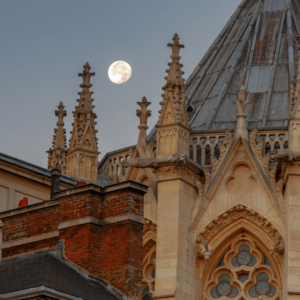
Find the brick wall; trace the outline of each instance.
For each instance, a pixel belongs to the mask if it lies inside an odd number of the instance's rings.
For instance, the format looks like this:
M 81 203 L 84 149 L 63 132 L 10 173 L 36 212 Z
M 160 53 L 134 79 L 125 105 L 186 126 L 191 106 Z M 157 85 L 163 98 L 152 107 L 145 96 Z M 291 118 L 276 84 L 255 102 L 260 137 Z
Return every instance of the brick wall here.
M 93 276 L 100 277 L 100 249 L 101 231 L 101 227 L 93 224 L 87 224 L 85 225 L 77 226 L 61 230 L 60 231 L 60 240 L 64 240 L 64 248 L 65 256 L 70 260 Z
M 123 191 L 115 193 L 110 193 L 104 196 L 103 206 L 102 213 L 102 218 L 112 217 L 116 216 L 130 213 L 139 216 L 143 216 L 144 212 L 144 202 L 143 195 L 139 193 L 133 191 L 121 192 Z
M 144 225 L 128 221 L 124 221 L 113 225 L 102 227 L 102 237 L 100 245 L 100 257 L 101 261 L 100 266 L 100 276 L 109 282 L 110 282 L 117 288 L 127 295 L 138 298 L 140 297 L 142 277 L 142 271 L 143 249 L 142 243 L 143 235 L 143 226 Z
M 2 250 L 2 259 L 33 252 L 57 247 L 59 240 L 64 240 L 64 255 L 90 275 L 104 279 L 126 295 L 136 298 L 141 298 L 142 269 L 143 249 L 142 243 L 143 235 L 143 223 L 126 218 L 115 221 L 105 221 L 115 217 L 132 215 L 142 219 L 144 206 L 143 195 L 148 188 L 140 189 L 125 186 L 121 184 L 116 184 L 115 191 L 112 186 L 108 192 L 98 187 L 98 191 L 88 185 L 74 188 L 65 191 L 61 191 L 57 194 L 58 200 L 54 200 L 53 205 L 49 207 L 42 203 L 16 209 L 9 214 L 4 212 L 0 214 L 0 218 L 3 223 L 3 237 L 2 242 L 7 245 L 13 241 L 19 242 L 21 238 L 24 243 L 17 246 L 12 245 Z M 73 221 L 82 219 L 90 216 L 95 220 L 99 220 L 99 224 L 87 223 L 74 225 Z M 39 239 L 39 236 L 59 231 L 59 235 L 48 239 Z M 30 237 L 35 237 L 35 241 L 29 240 Z M 64 226 L 59 227 L 63 222 Z
M 38 210 L 27 212 L 2 219 L 4 224 L 3 231 L 3 242 L 12 241 L 18 239 L 46 233 L 57 230 L 58 225 L 60 221 L 59 218 L 59 205 L 57 205 L 49 208 L 45 208 Z

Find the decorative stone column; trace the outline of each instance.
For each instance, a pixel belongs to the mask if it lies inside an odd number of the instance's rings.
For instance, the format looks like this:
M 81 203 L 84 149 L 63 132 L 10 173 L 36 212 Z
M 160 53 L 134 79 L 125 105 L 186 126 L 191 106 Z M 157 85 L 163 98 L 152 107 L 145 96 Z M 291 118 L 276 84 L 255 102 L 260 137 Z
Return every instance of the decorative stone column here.
M 168 74 L 166 78 L 167 82 L 162 89 L 164 90 L 159 119 L 157 126 L 157 156 L 136 158 L 122 162 L 122 166 L 148 169 L 153 168 L 156 179 L 158 200 L 157 219 L 156 270 L 154 299 L 190 299 L 195 298 L 195 283 L 194 279 L 195 267 L 195 249 L 192 232 L 189 231 L 189 227 L 192 210 L 198 196 L 198 188 L 200 181 L 200 175 L 204 177 L 201 167 L 188 158 L 188 151 L 190 130 L 187 119 L 185 101 L 185 85 L 181 69 L 183 65 L 179 63 L 179 50 L 185 46 L 179 44 L 178 34 L 174 34 L 173 43 L 167 45 L 172 48 L 171 62 L 169 64 Z M 145 143 L 145 128 L 141 122 L 138 150 L 143 152 L 143 143 Z M 146 119 L 149 114 L 146 109 L 148 104 L 145 99 L 139 104 L 143 111 L 138 111 L 138 115 Z
M 191 212 L 197 198 L 197 191 L 196 182 L 200 180 L 200 175 L 201 170 L 188 158 L 190 129 L 187 120 L 185 102 L 185 85 L 182 76 L 184 73 L 181 69 L 183 65 L 179 63 L 180 58 L 179 53 L 180 49 L 185 47 L 179 41 L 178 35 L 174 34 L 173 43 L 167 45 L 172 48 L 171 62 L 167 71 L 166 84 L 162 89 L 164 90 L 159 119 L 157 126 L 157 155 L 158 159 L 166 159 L 173 155 L 173 159 L 167 163 L 164 163 L 155 169 L 158 192 L 156 267 L 155 293 L 152 298 L 159 299 L 169 298 L 178 299 L 190 299 L 192 296 L 192 286 L 194 283 L 190 279 L 193 275 L 194 266 L 191 258 L 193 255 L 190 250 L 194 248 L 188 244 L 192 242 L 191 234 L 189 228 Z
M 286 210 L 286 221 L 287 219 L 285 234 L 285 239 L 284 270 L 283 284 L 284 288 L 283 293 L 283 299 L 298 299 L 300 292 L 300 161 L 291 163 L 287 163 L 285 169 L 286 186 L 285 190 Z
M 285 237 L 284 270 L 283 284 L 284 288 L 283 293 L 283 299 L 300 299 L 300 72 L 300 65 L 299 63 L 296 81 L 291 81 L 289 132 L 289 150 L 281 150 L 277 156 L 279 155 L 284 161 L 282 168 L 282 175 L 283 181 L 282 188 L 285 184 L 285 191 L 284 195 L 286 203 L 286 224 Z M 298 36 L 298 40 L 300 41 L 300 36 Z M 300 55 L 297 56 L 300 60 Z
M 197 198 L 197 193 L 196 182 L 200 180 L 199 171 L 194 165 L 190 164 L 177 165 L 171 162 L 170 164 L 160 167 L 155 171 L 158 188 L 158 202 L 157 235 L 156 260 L 156 275 L 154 299 L 163 299 L 168 297 L 170 299 L 191 299 L 194 281 L 189 279 L 193 277 L 194 263 L 192 249 L 195 248 L 191 245 L 193 241 L 191 232 L 189 230 L 191 212 Z

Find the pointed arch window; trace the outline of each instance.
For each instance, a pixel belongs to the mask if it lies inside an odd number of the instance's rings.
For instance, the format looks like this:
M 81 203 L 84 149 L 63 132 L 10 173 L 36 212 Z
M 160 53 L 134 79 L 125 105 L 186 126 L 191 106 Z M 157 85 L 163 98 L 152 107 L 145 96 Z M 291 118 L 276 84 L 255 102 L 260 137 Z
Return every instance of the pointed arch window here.
M 266 143 L 265 148 L 265 154 L 269 153 L 271 150 L 271 148 L 270 143 Z
M 202 155 L 201 151 L 201 147 L 199 144 L 196 149 L 197 153 L 196 151 L 196 161 L 200 166 L 201 164 L 201 153 Z
M 205 165 L 210 165 L 211 163 L 211 148 L 208 144 L 205 149 Z
M 194 150 L 193 152 L 193 146 L 190 146 L 189 149 L 189 157 L 192 161 L 193 159 L 193 154 Z
M 217 160 L 218 158 L 219 160 L 220 154 L 220 149 L 218 145 L 217 144 L 214 150 L 214 154 Z
M 280 291 L 281 291 L 279 281 L 276 277 L 276 273 L 273 268 L 271 263 L 267 256 L 258 247 L 254 241 L 249 238 L 245 238 L 244 233 L 243 236 L 237 239 L 231 244 L 230 248 L 225 254 L 212 272 L 210 279 L 205 285 L 205 300 L 220 299 L 233 299 L 235 298 L 247 300 L 262 299 L 278 300 Z

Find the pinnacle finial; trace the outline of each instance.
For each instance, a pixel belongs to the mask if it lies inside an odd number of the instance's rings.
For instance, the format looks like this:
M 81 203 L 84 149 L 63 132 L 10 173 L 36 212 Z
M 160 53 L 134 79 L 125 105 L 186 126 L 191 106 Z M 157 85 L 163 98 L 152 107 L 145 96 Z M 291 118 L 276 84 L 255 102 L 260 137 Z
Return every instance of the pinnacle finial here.
M 147 120 L 151 115 L 151 111 L 149 110 L 147 110 L 147 108 L 151 103 L 152 102 L 148 102 L 146 97 L 144 95 L 141 102 L 137 102 L 137 103 L 141 108 L 141 110 L 136 110 L 136 114 L 140 119 L 140 125 L 147 125 Z
M 86 64 L 82 67 L 84 68 L 84 72 L 89 72 L 91 68 L 88 62 L 86 62 Z
M 238 101 L 233 101 L 234 104 L 237 105 L 238 110 L 238 114 L 237 117 L 241 117 L 246 118 L 245 110 L 246 110 L 247 105 L 251 103 L 251 101 L 246 101 L 247 94 L 247 89 L 246 89 L 243 84 L 240 89 L 239 91 L 238 89 Z
M 168 45 L 166 46 L 171 47 L 172 51 L 172 55 L 171 56 L 172 60 L 175 59 L 173 60 L 178 60 L 182 57 L 179 56 L 179 52 L 181 48 L 184 48 L 184 46 L 183 44 L 179 44 L 179 38 L 177 33 L 175 33 L 173 39 L 173 44 L 171 43 L 166 44 Z
M 55 168 L 55 164 L 60 160 L 63 168 L 63 174 L 65 174 L 66 170 L 65 156 L 66 154 L 66 138 L 63 118 L 67 115 L 67 111 L 63 109 L 66 107 L 63 104 L 63 102 L 60 102 L 58 106 L 57 105 L 58 110 L 55 110 L 55 116 L 57 116 L 58 117 L 57 126 L 54 130 L 53 140 L 52 142 L 53 146 L 47 151 L 48 155 L 48 169 L 52 169 Z
M 140 124 L 138 127 L 140 131 L 137 143 L 137 147 L 142 149 L 144 150 L 146 149 L 147 141 L 147 136 L 146 131 L 148 128 L 147 124 L 148 118 L 149 117 L 151 116 L 151 110 L 147 110 L 147 108 L 151 103 L 152 102 L 148 102 L 146 97 L 144 95 L 141 102 L 137 102 L 137 103 L 141 108 L 141 110 L 136 110 L 136 114 L 139 118 L 140 120 Z

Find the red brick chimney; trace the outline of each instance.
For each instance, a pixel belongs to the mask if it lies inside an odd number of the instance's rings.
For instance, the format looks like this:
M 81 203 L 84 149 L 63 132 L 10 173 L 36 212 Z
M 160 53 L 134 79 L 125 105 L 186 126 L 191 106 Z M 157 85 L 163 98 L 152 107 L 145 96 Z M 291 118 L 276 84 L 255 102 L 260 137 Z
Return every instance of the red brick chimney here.
M 72 262 L 88 274 L 105 280 L 128 297 L 141 298 L 143 248 L 142 244 L 144 220 L 143 216 L 144 204 L 143 197 L 147 190 L 146 186 L 131 181 L 127 181 L 102 188 L 93 184 L 88 184 L 60 191 L 55 194 L 56 199 L 0 213 L 0 219 L 3 223 L 2 254 L 2 260 L 20 255 L 58 247 L 59 240 L 64 242 L 64 257 Z

